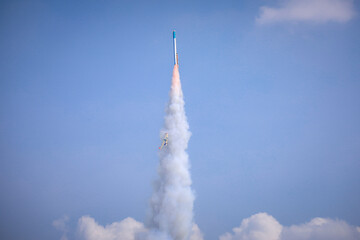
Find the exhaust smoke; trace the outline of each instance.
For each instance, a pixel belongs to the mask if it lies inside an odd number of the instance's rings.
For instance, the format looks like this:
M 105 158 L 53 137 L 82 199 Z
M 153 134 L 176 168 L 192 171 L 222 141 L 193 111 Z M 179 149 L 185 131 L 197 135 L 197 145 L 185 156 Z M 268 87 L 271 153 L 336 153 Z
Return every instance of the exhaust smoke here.
M 177 240 L 185 240 L 189 239 L 193 225 L 193 209 L 194 195 L 191 186 L 191 179 L 189 169 L 189 160 L 186 151 L 191 134 L 185 113 L 183 96 L 178 69 L 178 65 L 175 65 L 173 70 L 172 83 L 170 93 L 170 99 L 166 111 L 165 122 L 161 134 L 168 133 L 168 145 L 160 151 L 159 156 L 158 178 L 154 185 L 154 191 L 150 201 L 151 209 L 151 213 L 149 217 L 149 228 L 162 232 L 170 239 Z

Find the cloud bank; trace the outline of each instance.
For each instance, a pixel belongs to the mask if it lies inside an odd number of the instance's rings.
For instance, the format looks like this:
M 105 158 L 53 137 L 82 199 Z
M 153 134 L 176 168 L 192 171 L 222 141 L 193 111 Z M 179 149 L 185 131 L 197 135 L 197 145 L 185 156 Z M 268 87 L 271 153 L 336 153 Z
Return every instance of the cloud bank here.
M 353 0 L 287 0 L 282 1 L 282 6 L 275 8 L 264 6 L 260 8 L 260 14 L 256 21 L 260 25 L 276 23 L 283 22 L 311 22 L 315 23 L 338 22 L 342 23 L 350 20 L 355 16 L 355 12 L 353 4 Z
M 325 218 L 315 218 L 305 224 L 297 225 L 293 225 L 289 227 L 283 226 L 274 218 L 266 213 L 259 213 L 243 220 L 240 226 L 233 229 L 233 233 L 227 233 L 219 237 L 220 240 L 341 240 L 360 240 L 360 228 L 358 227 L 352 226 L 341 220 L 336 220 Z
M 242 221 L 239 227 L 233 228 L 233 233 L 226 233 L 219 237 L 219 240 L 360 240 L 360 227 L 352 226 L 342 220 L 323 218 L 315 218 L 308 222 L 303 224 L 288 226 L 283 226 L 273 217 L 266 213 L 258 213 Z M 173 237 L 167 235 L 160 231 L 145 227 L 143 223 L 137 221 L 131 218 L 127 218 L 119 222 L 115 222 L 106 226 L 102 226 L 96 223 L 94 219 L 88 216 L 84 216 L 79 219 L 78 223 L 77 232 L 79 239 L 86 240 L 173 240 Z M 202 233 L 197 225 L 193 224 L 189 240 L 203 240 L 204 238 Z

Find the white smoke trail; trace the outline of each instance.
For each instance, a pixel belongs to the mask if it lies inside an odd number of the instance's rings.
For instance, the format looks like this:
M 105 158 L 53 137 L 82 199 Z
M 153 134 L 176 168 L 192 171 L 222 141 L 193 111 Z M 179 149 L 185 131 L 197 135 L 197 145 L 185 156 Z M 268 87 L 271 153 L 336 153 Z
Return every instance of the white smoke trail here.
M 179 74 L 178 67 L 176 64 L 174 67 L 170 95 L 170 99 L 167 107 L 164 126 L 160 133 L 163 138 L 168 133 L 168 144 L 162 148 L 159 154 L 158 178 L 154 185 L 154 191 L 150 200 L 151 212 L 148 221 L 147 227 L 131 218 L 104 226 L 99 225 L 94 219 L 88 216 L 84 216 L 79 219 L 78 228 L 78 234 L 80 239 L 89 240 L 203 240 L 203 236 L 198 226 L 193 223 L 193 209 L 194 195 L 191 189 L 191 181 L 188 156 L 186 152 L 187 146 L 191 135 L 187 121 L 184 108 L 184 103 Z
M 173 72 L 172 83 L 170 93 L 170 99 L 166 111 L 164 127 L 162 130 L 162 135 L 168 132 L 168 145 L 163 148 L 159 154 L 160 162 L 158 169 L 159 178 L 154 185 L 154 192 L 150 201 L 151 207 L 151 215 L 149 221 L 150 228 L 165 235 L 165 239 L 178 240 L 189 240 L 193 224 L 193 209 L 194 195 L 191 189 L 191 179 L 189 169 L 189 163 L 188 156 L 186 152 L 187 146 L 191 135 L 185 113 L 183 95 L 179 75 L 178 66 L 175 64 Z

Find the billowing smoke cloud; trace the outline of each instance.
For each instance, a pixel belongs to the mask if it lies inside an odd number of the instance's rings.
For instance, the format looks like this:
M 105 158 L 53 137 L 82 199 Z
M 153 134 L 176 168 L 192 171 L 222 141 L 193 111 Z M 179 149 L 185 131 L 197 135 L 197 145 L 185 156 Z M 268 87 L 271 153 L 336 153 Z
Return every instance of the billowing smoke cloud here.
M 309 222 L 304 224 L 287 227 L 283 226 L 275 219 L 271 216 L 265 213 L 258 213 L 242 221 L 240 227 L 234 228 L 232 234 L 228 233 L 221 236 L 219 240 L 341 240 L 360 240 L 360 232 L 358 227 L 352 226 L 341 220 L 334 220 L 326 218 L 314 218 Z
M 184 102 L 181 87 L 178 69 L 176 64 L 173 71 L 172 82 L 170 94 L 170 100 L 166 112 L 164 128 L 161 135 L 168 133 L 168 144 L 160 153 L 160 164 L 158 170 L 159 178 L 154 185 L 154 192 L 151 201 L 151 214 L 149 218 L 149 227 L 159 231 L 168 235 L 169 239 L 180 240 L 185 240 L 189 238 L 192 227 L 194 194 L 191 189 L 191 177 L 190 177 L 188 156 L 186 150 L 190 136 L 189 128 L 184 109 Z
M 283 2 L 283 6 L 276 8 L 264 6 L 260 8 L 260 16 L 255 20 L 259 24 L 268 24 L 272 23 L 292 21 L 301 22 L 308 22 L 323 23 L 331 21 L 336 22 L 346 22 L 355 16 L 355 12 L 353 4 L 353 0 L 287 0 Z

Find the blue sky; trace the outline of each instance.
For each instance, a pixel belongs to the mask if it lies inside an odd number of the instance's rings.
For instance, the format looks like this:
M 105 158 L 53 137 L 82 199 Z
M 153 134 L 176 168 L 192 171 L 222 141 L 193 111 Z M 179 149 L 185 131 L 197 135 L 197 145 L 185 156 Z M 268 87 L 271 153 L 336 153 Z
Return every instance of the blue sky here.
M 172 30 L 176 28 L 180 71 L 190 129 L 192 133 L 188 151 L 192 167 L 191 171 L 196 198 L 194 210 L 195 219 L 206 239 L 213 239 L 239 225 L 243 219 L 259 212 L 267 212 L 285 226 L 304 223 L 315 217 L 341 219 L 353 226 L 360 226 L 360 46 L 359 1 L 319 0 L 321 11 L 311 8 L 314 14 L 291 13 L 300 8 L 298 0 L 234 1 L 1 1 L 0 9 L 0 239 L 60 239 L 61 233 L 52 226 L 54 220 L 67 215 L 68 239 L 73 239 L 77 221 L 81 216 L 90 215 L 103 226 L 128 217 L 144 222 L 158 162 L 157 152 L 173 67 Z M 335 12 L 325 4 L 342 2 Z

